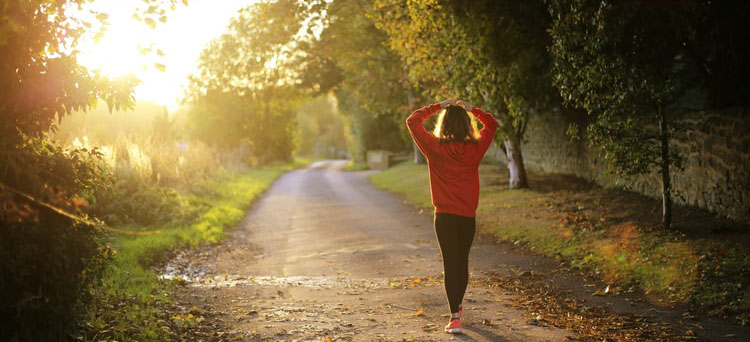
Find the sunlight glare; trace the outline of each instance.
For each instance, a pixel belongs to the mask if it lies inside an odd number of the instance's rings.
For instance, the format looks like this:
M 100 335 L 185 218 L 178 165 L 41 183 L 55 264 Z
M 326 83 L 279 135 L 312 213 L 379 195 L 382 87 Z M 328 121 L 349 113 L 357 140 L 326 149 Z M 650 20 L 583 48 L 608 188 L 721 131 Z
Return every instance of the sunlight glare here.
M 92 34 L 83 39 L 78 47 L 79 53 L 78 57 L 79 63 L 89 68 L 98 70 L 105 76 L 113 78 L 131 74 L 138 78 L 142 83 L 135 89 L 135 100 L 155 102 L 172 109 L 176 108 L 178 99 L 182 94 L 189 74 L 195 72 L 200 52 L 210 40 L 222 34 L 225 30 L 230 18 L 235 15 L 239 9 L 250 5 L 256 1 L 242 0 L 190 0 L 188 6 L 178 5 L 176 10 L 167 12 L 168 22 L 158 23 L 154 29 L 132 17 L 141 0 L 114 1 L 108 0 L 98 0 L 88 5 L 91 9 L 108 14 L 110 24 L 99 41 L 95 42 Z M 157 63 L 166 66 L 164 71 L 158 70 Z M 157 49 L 164 54 L 157 54 Z

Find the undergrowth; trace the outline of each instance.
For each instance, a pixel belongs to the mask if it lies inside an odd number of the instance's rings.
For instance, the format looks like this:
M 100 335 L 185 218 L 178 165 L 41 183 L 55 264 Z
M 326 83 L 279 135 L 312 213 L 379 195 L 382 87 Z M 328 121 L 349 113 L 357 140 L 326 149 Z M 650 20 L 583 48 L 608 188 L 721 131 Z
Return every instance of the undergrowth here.
M 479 227 L 493 233 L 504 241 L 525 245 L 536 252 L 565 261 L 572 267 L 585 270 L 611 284 L 614 293 L 631 286 L 640 287 L 652 302 L 659 304 L 690 303 L 702 310 L 724 318 L 731 318 L 743 325 L 750 321 L 750 259 L 744 247 L 750 242 L 750 234 L 743 232 L 727 237 L 710 235 L 689 236 L 679 230 L 666 231 L 659 228 L 658 220 L 650 224 L 631 218 L 645 215 L 628 207 L 613 204 L 628 200 L 623 193 L 594 187 L 584 189 L 508 190 L 506 185 L 498 182 L 498 167 L 482 166 L 479 173 L 482 184 L 477 220 Z M 409 202 L 421 208 L 431 208 L 427 167 L 423 165 L 404 163 L 370 177 L 372 183 L 380 188 L 400 194 Z M 712 227 L 704 227 L 707 232 Z

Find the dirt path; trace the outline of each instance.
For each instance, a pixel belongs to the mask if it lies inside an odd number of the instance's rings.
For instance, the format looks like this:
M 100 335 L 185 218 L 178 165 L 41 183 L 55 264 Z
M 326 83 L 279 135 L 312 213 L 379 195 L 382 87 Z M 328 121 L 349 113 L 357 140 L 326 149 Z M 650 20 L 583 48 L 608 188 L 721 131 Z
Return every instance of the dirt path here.
M 615 329 L 618 339 L 630 336 L 643 340 L 694 340 L 697 328 L 686 325 L 680 326 L 653 318 L 631 315 L 633 311 L 647 311 L 651 308 L 637 299 L 602 297 L 592 304 L 574 299 L 575 293 L 564 288 L 580 288 L 582 293 L 591 293 L 600 285 L 565 270 L 554 262 L 493 241 L 480 233 L 471 252 L 471 278 L 465 301 L 465 335 L 450 337 L 442 331 L 448 311 L 442 283 L 442 266 L 429 213 L 418 214 L 398 197 L 373 188 L 367 179 L 368 172 L 347 173 L 339 170 L 345 162 L 325 161 L 283 175 L 253 207 L 239 228 L 231 233 L 224 244 L 179 255 L 167 268 L 167 275 L 184 279 L 184 286 L 177 291 L 177 318 L 185 322 L 181 337 L 193 340 L 297 341 L 442 341 L 452 339 L 471 341 L 539 341 L 600 340 Z M 681 315 L 672 312 L 672 322 Z M 632 336 L 620 334 L 632 330 Z

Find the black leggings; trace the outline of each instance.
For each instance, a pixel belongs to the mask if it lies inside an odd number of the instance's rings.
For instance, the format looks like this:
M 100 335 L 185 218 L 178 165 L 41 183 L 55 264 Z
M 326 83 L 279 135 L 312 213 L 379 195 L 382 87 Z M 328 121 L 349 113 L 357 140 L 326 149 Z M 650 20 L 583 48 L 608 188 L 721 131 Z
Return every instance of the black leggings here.
M 435 231 L 440 248 L 443 261 L 444 271 L 444 280 L 445 288 L 451 312 L 456 314 L 463 299 L 468 282 L 469 275 L 468 268 L 468 257 L 475 233 L 475 218 L 445 213 L 436 213 L 434 220 Z

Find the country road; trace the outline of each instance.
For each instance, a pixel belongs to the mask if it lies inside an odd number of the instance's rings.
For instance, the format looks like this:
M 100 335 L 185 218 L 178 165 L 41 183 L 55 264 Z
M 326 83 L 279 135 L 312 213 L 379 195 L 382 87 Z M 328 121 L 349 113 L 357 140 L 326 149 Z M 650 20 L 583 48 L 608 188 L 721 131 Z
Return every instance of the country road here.
M 465 300 L 464 334 L 452 337 L 443 332 L 448 312 L 442 281 L 442 265 L 433 230 L 431 213 L 418 213 L 397 196 L 374 188 L 366 178 L 371 172 L 342 172 L 345 161 L 322 161 L 284 175 L 255 203 L 239 228 L 231 232 L 223 244 L 178 256 L 165 270 L 167 277 L 180 277 L 186 281 L 177 294 L 178 305 L 196 315 L 211 332 L 202 331 L 206 336 L 196 340 L 291 341 L 442 341 L 454 339 L 464 341 L 566 341 L 578 338 L 574 332 L 545 324 L 545 314 L 522 309 L 517 304 L 528 299 L 504 286 L 492 285 L 498 275 L 512 278 L 542 276 L 548 281 L 580 288 L 590 294 L 596 288 L 584 288 L 580 276 L 559 270 L 555 262 L 499 244 L 480 234 L 472 249 L 470 262 L 471 276 Z M 626 310 L 645 311 L 648 305 L 635 301 L 605 298 Z

